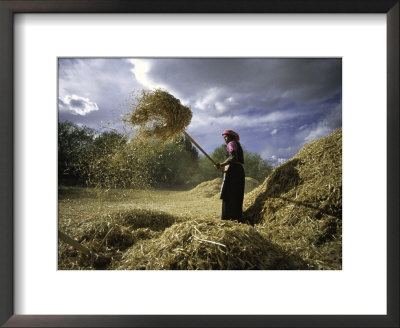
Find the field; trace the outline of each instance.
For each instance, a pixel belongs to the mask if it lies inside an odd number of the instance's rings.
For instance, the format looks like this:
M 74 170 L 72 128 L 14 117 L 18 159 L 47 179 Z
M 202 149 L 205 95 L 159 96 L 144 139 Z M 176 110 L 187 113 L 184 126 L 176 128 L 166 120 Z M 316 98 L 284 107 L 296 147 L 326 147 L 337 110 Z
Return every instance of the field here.
M 265 264 L 262 256 L 247 263 L 254 256 L 253 251 L 242 254 L 246 246 L 259 243 L 261 248 L 271 247 L 282 257 L 281 251 L 272 246 L 253 228 L 245 224 L 220 220 L 221 208 L 221 201 L 218 196 L 217 187 L 222 182 L 217 179 L 202 184 L 191 190 L 184 191 L 151 189 L 147 190 L 103 190 L 91 188 L 67 187 L 59 187 L 59 229 L 67 234 L 97 254 L 106 257 L 106 261 L 91 258 L 86 256 L 60 240 L 59 249 L 59 269 L 73 270 L 90 269 L 211 269 L 237 269 L 237 258 L 243 268 L 252 268 L 255 261 L 263 260 L 261 269 Z M 147 267 L 152 258 L 144 255 L 143 248 L 150 244 L 159 245 L 164 249 L 170 245 L 161 245 L 166 242 L 163 236 L 170 226 L 173 234 L 179 240 L 178 234 L 189 232 L 190 236 L 195 238 L 192 243 L 186 245 L 186 249 L 192 248 L 195 254 L 187 257 L 199 258 L 198 249 L 205 248 L 206 261 L 193 265 L 182 259 L 184 265 L 173 263 L 168 259 L 169 268 L 159 264 L 157 259 L 175 252 L 175 248 L 153 257 L 156 262 L 152 267 Z M 224 252 L 215 240 L 223 235 L 222 230 L 227 230 L 229 239 L 232 244 L 232 252 L 226 252 L 226 258 L 221 260 L 220 253 Z M 143 253 L 141 258 L 135 258 L 134 264 L 125 265 L 124 257 L 132 257 L 132 252 Z M 217 257 L 214 264 L 211 258 L 216 253 Z M 196 236 L 203 237 L 207 233 L 207 239 L 202 240 Z M 173 247 L 178 246 L 173 242 L 167 241 Z M 235 238 L 243 239 L 235 242 Z M 256 244 L 254 253 L 258 251 Z M 286 260 L 282 265 L 287 266 Z M 157 249 L 148 252 L 157 252 Z M 178 244 L 186 242 L 182 240 Z
M 142 233 L 151 232 L 148 237 L 153 238 L 158 237 L 163 229 L 171 223 L 169 217 L 163 217 L 164 213 L 173 217 L 173 221 L 186 221 L 197 218 L 218 220 L 220 215 L 221 201 L 216 197 L 204 198 L 188 191 L 166 190 L 102 190 L 91 188 L 69 187 L 60 187 L 58 208 L 59 220 L 59 229 L 80 242 L 93 251 L 107 253 L 111 247 L 106 245 L 107 239 L 104 243 L 107 248 L 99 250 L 96 241 L 98 231 L 93 231 L 89 241 L 87 237 L 88 230 L 81 227 L 92 227 L 104 223 L 108 225 L 113 222 L 122 214 L 127 215 L 141 213 L 147 217 L 153 216 L 159 212 L 163 215 L 147 222 L 143 222 L 140 228 Z M 68 245 L 60 241 L 59 248 L 59 269 L 89 269 L 98 268 L 95 263 L 78 252 Z M 119 250 L 113 249 L 112 255 L 118 254 Z M 122 235 L 115 237 L 124 239 Z M 116 223 L 125 226 L 122 222 Z
M 200 197 L 188 191 L 164 190 L 158 190 L 154 189 L 146 190 L 121 190 L 116 189 L 107 191 L 87 188 L 71 187 L 61 187 L 59 190 L 59 219 L 60 227 L 63 227 L 66 222 L 70 220 L 76 223 L 94 215 L 101 215 L 114 213 L 122 210 L 137 209 L 147 209 L 165 212 L 181 218 L 215 218 L 220 216 L 221 200 L 215 197 L 208 198 Z
M 102 258 L 94 259 L 84 255 L 62 241 L 59 242 L 59 269 L 64 270 L 120 269 L 252 269 L 259 259 L 263 262 L 255 265 L 254 269 L 329 269 L 329 266 L 318 267 L 319 260 L 311 261 L 304 257 L 303 259 L 264 238 L 268 233 L 263 225 L 251 226 L 234 222 L 228 222 L 220 220 L 221 200 L 214 196 L 204 196 L 204 187 L 202 188 L 203 193 L 196 193 L 196 189 L 188 191 L 166 190 L 102 190 L 74 187 L 60 187 L 59 192 L 59 229 L 96 253 L 108 257 L 105 262 Z M 175 261 L 166 268 L 164 264 L 154 263 L 149 268 L 147 263 L 169 253 L 173 253 L 182 246 L 183 241 L 178 240 L 178 246 L 172 243 L 171 250 L 164 244 L 171 241 L 163 237 L 164 232 L 183 225 L 183 230 L 191 229 L 195 238 L 198 231 L 201 237 L 207 235 L 203 242 L 184 246 L 195 250 L 195 254 L 186 254 L 188 258 L 198 258 L 201 247 L 206 248 L 206 262 L 192 266 L 185 261 L 177 267 Z M 242 249 L 232 250 L 234 259 L 218 257 L 213 264 L 212 257 L 223 249 L 211 240 L 232 243 L 231 247 L 241 247 Z M 147 251 L 151 253 L 160 250 L 146 249 L 158 244 L 165 252 L 161 255 L 147 256 Z M 227 228 L 230 234 L 224 240 L 219 237 Z M 178 234 L 183 233 L 177 228 L 171 232 L 179 239 Z M 272 254 L 273 263 L 270 258 L 265 259 L 265 253 Z M 206 231 L 202 230 L 203 225 L 209 226 Z M 246 248 L 251 250 L 247 253 L 242 253 Z M 135 257 L 132 265 L 132 251 Z M 235 263 L 238 258 L 240 263 Z
M 342 134 L 340 129 L 330 135 L 305 145 L 292 159 L 275 168 L 271 174 L 257 187 L 257 181 L 246 180 L 246 184 L 252 188 L 245 195 L 243 217 L 247 223 L 220 220 L 221 202 L 217 195 L 222 179 L 206 181 L 189 190 L 144 190 L 85 188 L 59 187 L 59 229 L 88 249 L 89 256 L 83 255 L 61 240 L 59 244 L 59 269 L 69 269 L 158 270 L 162 269 L 197 270 L 225 269 L 232 270 L 250 269 L 273 270 L 302 270 L 306 269 L 337 270 L 342 269 L 342 195 L 341 154 Z

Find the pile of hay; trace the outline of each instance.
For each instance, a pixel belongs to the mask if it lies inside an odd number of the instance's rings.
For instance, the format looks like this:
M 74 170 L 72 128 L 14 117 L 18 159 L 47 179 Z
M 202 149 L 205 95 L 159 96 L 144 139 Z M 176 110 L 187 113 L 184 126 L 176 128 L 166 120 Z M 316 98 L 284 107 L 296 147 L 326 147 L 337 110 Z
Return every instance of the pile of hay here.
M 217 178 L 212 180 L 203 182 L 201 183 L 191 190 L 189 192 L 194 195 L 202 197 L 212 197 L 216 195 L 219 195 L 221 187 L 222 182 L 222 178 Z
M 197 195 L 201 197 L 206 197 L 211 198 L 209 197 L 219 198 L 220 194 L 221 186 L 222 182 L 222 178 L 217 178 L 212 180 L 203 182 L 198 185 L 189 192 L 192 194 Z M 250 177 L 246 177 L 245 180 L 245 193 L 248 193 L 259 185 L 258 181 Z
M 325 269 L 341 269 L 342 253 L 342 130 L 340 129 L 330 135 L 307 144 L 290 160 L 275 169 L 262 185 L 246 195 L 244 205 L 245 209 L 244 218 L 255 224 L 257 229 L 270 241 L 277 244 L 287 251 L 298 254 L 309 263 L 310 268 Z
M 305 268 L 305 264 L 298 258 L 289 256 L 278 247 L 266 240 L 263 236 L 250 226 L 229 221 L 200 219 L 177 223 L 166 229 L 158 239 L 145 241 L 139 245 L 135 245 L 126 251 L 121 259 L 113 264 L 115 269 L 129 270 L 134 269 L 167 270 L 212 270 L 219 269 L 226 270 L 259 269 L 271 270 L 276 269 L 294 269 Z
M 189 107 L 183 106 L 179 100 L 167 92 L 159 89 L 150 91 L 148 90 L 143 90 L 138 98 L 137 96 L 132 106 L 132 113 L 128 121 L 133 125 L 139 127 L 139 134 L 143 134 L 145 136 L 153 136 L 163 140 L 173 137 L 182 132 L 190 123 L 192 117 L 192 113 Z
M 154 211 L 138 209 L 120 211 L 106 214 L 102 216 L 92 216 L 73 226 L 66 224 L 60 225 L 60 229 L 93 252 L 109 259 L 109 261 L 95 261 L 80 253 L 64 242 L 60 242 L 58 251 L 59 265 L 59 269 L 106 269 L 112 261 L 118 261 L 126 249 L 141 241 L 151 239 L 158 238 L 163 230 L 182 219 L 170 215 L 159 211 Z

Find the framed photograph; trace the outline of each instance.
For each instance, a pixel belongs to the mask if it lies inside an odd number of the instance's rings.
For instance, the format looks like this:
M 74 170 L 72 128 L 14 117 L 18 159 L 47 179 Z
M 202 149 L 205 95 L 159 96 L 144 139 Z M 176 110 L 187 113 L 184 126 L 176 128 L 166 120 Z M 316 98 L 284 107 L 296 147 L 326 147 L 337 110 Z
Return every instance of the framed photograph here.
M 0 323 L 5 327 L 71 326 L 72 327 L 212 326 L 313 327 L 344 326 L 399 327 L 398 249 L 399 250 L 399 1 L 311 1 L 306 3 L 295 0 L 276 2 L 89 1 L 0 1 L 1 132 L 2 155 L 0 159 L 2 219 L 0 221 Z M 184 105 L 191 104 L 198 130 L 189 126 L 183 140 L 194 145 L 207 156 L 218 144 L 202 139 L 205 150 L 197 142 L 203 128 L 213 135 L 223 128 L 222 115 L 236 111 L 237 126 L 247 126 L 240 132 L 240 140 L 247 141 L 256 152 L 261 151 L 262 140 L 254 140 L 258 128 L 268 132 L 269 151 L 264 151 L 281 171 L 295 179 L 301 163 L 285 161 L 300 150 L 283 140 L 314 140 L 333 132 L 343 146 L 343 262 L 341 237 L 342 207 L 340 178 L 340 212 L 334 212 L 330 206 L 329 219 L 340 216 L 340 260 L 328 264 L 316 256 L 305 255 L 271 268 L 259 261 L 254 270 L 238 252 L 229 267 L 191 262 L 189 267 L 170 262 L 153 262 L 148 257 L 103 263 L 98 254 L 104 251 L 114 252 L 110 231 L 117 239 L 116 258 L 124 240 L 124 228 L 105 221 L 104 236 L 94 238 L 92 226 L 80 225 L 82 236 L 73 235 L 69 219 L 71 203 L 85 217 L 91 210 L 87 204 L 71 201 L 71 189 L 64 188 L 60 199 L 60 177 L 70 184 L 71 176 L 63 176 L 63 172 L 75 172 L 78 163 L 67 160 L 56 165 L 60 156 L 59 132 L 72 127 L 90 137 L 92 147 L 103 143 L 125 140 L 118 127 L 109 122 L 123 112 L 111 114 L 97 108 L 122 108 L 121 91 L 115 91 L 114 84 L 124 85 L 125 95 L 131 88 L 131 77 L 135 77 L 135 87 L 162 88 L 170 82 Z M 123 149 L 113 157 L 106 175 L 96 176 L 100 148 L 83 158 L 83 169 L 71 177 L 99 185 L 102 195 L 128 179 L 118 180 L 112 171 L 130 160 L 122 155 L 138 148 Z M 258 237 L 273 236 L 272 225 L 264 227 L 262 234 L 247 235 L 257 229 L 247 231 L 231 227 L 244 248 L 252 249 Z M 88 246 L 96 247 L 96 270 L 69 259 L 77 255 L 72 246 L 85 253 Z M 195 243 L 207 250 L 226 247 L 219 238 L 205 238 L 196 226 Z M 275 112 L 257 109 L 257 101 L 266 98 L 284 117 L 285 126 L 267 125 L 276 121 Z M 230 129 L 222 132 L 231 153 L 238 154 L 239 135 Z M 339 221 L 326 226 L 328 233 L 314 242 L 322 244 L 331 242 L 333 246 Z M 157 183 L 179 184 L 156 170 L 150 171 Z M 191 173 L 188 165 L 185 183 L 193 185 L 206 180 Z M 325 214 L 308 204 L 320 223 L 325 223 Z M 167 97 L 168 101 L 176 100 L 168 94 L 142 94 L 141 97 Z M 134 184 L 144 177 L 129 171 L 130 182 Z M 315 249 L 336 258 L 335 249 Z M 180 79 L 178 73 L 190 72 L 192 80 Z M 216 80 L 221 87 L 218 92 L 209 88 Z M 329 157 L 329 144 L 318 160 Z M 152 248 L 144 243 L 139 247 L 144 254 Z M 268 203 L 270 206 L 279 206 L 280 197 Z M 279 186 L 279 172 L 270 176 Z M 57 237 L 70 247 L 59 248 Z M 327 192 L 334 194 L 335 187 L 328 183 Z M 174 192 L 166 195 L 173 207 Z M 83 126 L 102 126 L 101 132 Z M 289 216 L 296 201 L 282 215 Z M 149 168 L 156 159 L 150 158 L 145 167 Z M 172 250 L 175 255 L 182 251 L 178 246 Z M 313 77 L 303 66 L 312 67 Z M 222 216 L 229 212 L 229 207 L 223 207 Z M 131 147 L 133 138 L 122 144 Z M 63 229 L 82 243 L 76 243 Z M 180 239 L 175 229 L 172 238 Z M 248 246 L 244 241 L 248 237 L 252 240 Z M 172 212 L 184 211 L 178 206 Z M 285 76 L 285 84 L 277 76 Z M 293 98 L 307 100 L 296 103 Z M 154 233 L 145 229 L 139 233 Z

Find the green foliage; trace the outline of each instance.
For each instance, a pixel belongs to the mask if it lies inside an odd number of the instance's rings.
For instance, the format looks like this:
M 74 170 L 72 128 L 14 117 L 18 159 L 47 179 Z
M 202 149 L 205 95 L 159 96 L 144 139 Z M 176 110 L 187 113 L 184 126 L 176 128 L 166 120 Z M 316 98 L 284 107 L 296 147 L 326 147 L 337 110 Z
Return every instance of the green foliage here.
M 223 176 L 220 170 L 215 169 L 213 165 L 209 159 L 203 156 L 199 158 L 199 165 L 198 163 L 199 169 L 196 177 L 197 183 L 214 179 Z M 216 163 L 223 162 L 226 158 L 226 145 L 222 145 L 216 149 L 209 155 Z
M 86 179 L 87 184 L 103 188 L 111 188 L 132 186 L 132 178 L 135 174 L 136 171 L 135 166 L 130 163 L 130 159 L 127 155 L 126 147 L 128 147 L 127 138 L 120 134 L 115 132 L 105 132 L 98 135 L 93 141 L 91 149 L 86 155 L 87 157 L 87 164 L 80 172 Z
M 262 159 L 260 155 L 256 153 L 252 153 L 244 150 L 244 167 L 245 173 L 247 177 L 251 177 L 259 181 L 259 182 L 263 182 L 266 177 L 271 173 L 273 169 L 267 160 Z
M 198 170 L 198 153 L 189 140 L 182 136 L 177 138 L 175 141 L 165 144 L 154 142 L 153 149 L 153 154 L 149 160 L 148 166 L 149 165 L 153 181 L 152 185 L 157 186 L 178 186 L 192 184 L 193 182 L 193 177 Z
M 261 182 L 272 172 L 272 166 L 258 154 L 249 152 L 243 149 L 244 159 L 244 165 L 243 165 L 246 177 L 251 177 Z M 221 176 L 221 172 L 215 169 L 210 161 L 205 157 L 199 157 L 199 182 L 211 180 Z M 223 162 L 226 158 L 226 144 L 222 144 L 221 146 L 216 148 L 209 156 L 216 162 Z
M 85 179 L 79 173 L 80 170 L 88 164 L 87 154 L 91 149 L 95 134 L 94 130 L 87 127 L 81 127 L 71 122 L 58 122 L 58 175 L 60 182 L 65 183 L 75 184 L 84 182 Z
M 227 153 L 226 149 L 227 145 L 226 144 L 222 144 L 222 145 L 218 147 L 212 152 L 211 157 L 214 161 L 218 162 L 222 162 L 225 161 Z
M 109 152 L 115 152 L 118 148 L 127 143 L 127 138 L 116 132 L 112 131 L 113 132 L 104 132 L 96 137 L 93 142 L 93 146 L 92 150 L 95 151 L 99 151 L 108 153 Z

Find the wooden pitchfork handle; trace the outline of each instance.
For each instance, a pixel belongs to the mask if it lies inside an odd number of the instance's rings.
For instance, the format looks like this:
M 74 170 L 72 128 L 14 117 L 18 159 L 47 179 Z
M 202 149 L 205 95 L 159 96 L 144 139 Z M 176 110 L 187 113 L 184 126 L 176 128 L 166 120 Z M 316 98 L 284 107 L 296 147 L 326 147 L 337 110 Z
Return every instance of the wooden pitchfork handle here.
M 86 255 L 91 256 L 95 255 L 96 257 L 96 254 L 91 251 L 91 250 L 84 246 L 80 243 L 73 239 L 71 237 L 59 230 L 58 231 L 58 235 L 59 239 L 60 239 L 73 247 L 77 250 L 85 254 Z
M 217 163 L 207 154 L 193 138 L 184 130 L 183 129 L 183 133 L 199 150 L 215 165 L 217 165 Z

